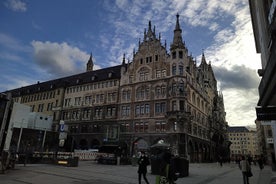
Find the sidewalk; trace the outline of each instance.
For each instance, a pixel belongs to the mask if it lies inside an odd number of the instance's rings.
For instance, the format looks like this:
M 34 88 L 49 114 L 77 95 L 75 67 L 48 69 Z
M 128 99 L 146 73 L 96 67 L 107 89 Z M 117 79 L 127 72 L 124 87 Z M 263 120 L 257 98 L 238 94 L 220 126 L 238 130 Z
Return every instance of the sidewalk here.
M 138 182 L 137 166 L 125 165 L 103 165 L 88 161 L 81 161 L 78 167 L 67 167 L 54 165 L 40 164 L 28 165 L 25 167 L 22 165 L 16 165 L 16 170 L 11 170 L 6 174 L 0 174 L 0 184 L 20 184 L 24 183 L 41 184 L 94 184 L 137 184 Z M 221 167 L 215 163 L 206 163 L 202 164 L 189 164 L 189 176 L 187 177 L 179 178 L 176 182 L 176 184 L 242 184 L 242 175 L 240 170 L 236 164 L 225 164 Z M 271 167 L 266 166 L 261 172 L 258 166 L 252 166 L 253 177 L 250 177 L 250 184 L 276 184 L 271 182 L 271 177 L 276 183 L 276 173 L 272 173 Z M 151 184 L 155 184 L 155 180 L 156 176 L 150 173 L 150 167 L 148 167 L 148 172 L 147 177 L 150 183 Z M 146 183 L 142 179 L 142 184 Z
M 273 183 L 271 182 L 274 172 L 273 174 L 272 170 L 270 166 L 265 166 L 264 169 L 259 172 L 259 174 L 258 183 L 256 184 L 269 184 Z M 276 175 L 275 176 L 276 178 Z

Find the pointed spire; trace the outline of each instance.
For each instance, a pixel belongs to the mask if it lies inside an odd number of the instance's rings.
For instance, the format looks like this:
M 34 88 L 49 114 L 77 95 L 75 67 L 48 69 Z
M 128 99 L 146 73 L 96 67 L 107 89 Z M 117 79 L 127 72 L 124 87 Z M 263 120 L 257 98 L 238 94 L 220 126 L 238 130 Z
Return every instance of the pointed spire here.
M 202 56 L 201 63 L 206 63 L 205 54 L 204 53 L 204 49 L 202 49 Z
M 173 41 L 173 43 L 171 45 L 171 50 L 175 49 L 176 48 L 180 48 L 184 49 L 185 47 L 185 46 L 182 39 L 182 31 L 180 27 L 179 20 L 179 14 L 177 14 L 176 17 L 176 24 L 174 32 Z
M 176 23 L 175 30 L 179 30 L 182 31 L 180 27 L 179 20 L 179 16 L 178 12 L 176 16 L 177 18 Z
M 151 28 L 151 21 L 149 21 L 148 27 L 148 31 L 152 31 Z
M 122 64 L 125 65 L 126 64 L 125 61 L 125 52 L 123 55 L 123 59 Z
M 93 61 L 92 57 L 93 59 L 92 54 L 92 53 L 91 51 L 90 57 L 87 63 L 87 66 L 86 71 L 92 71 L 93 69 L 94 64 Z
M 153 33 L 151 26 L 151 21 L 149 21 L 148 30 L 148 31 L 146 35 L 146 39 L 151 40 L 155 39 L 155 33 Z M 155 27 L 154 30 L 155 32 Z
M 159 33 L 159 39 L 161 42 L 161 33 Z
M 146 39 L 146 29 L 144 29 L 144 42 Z

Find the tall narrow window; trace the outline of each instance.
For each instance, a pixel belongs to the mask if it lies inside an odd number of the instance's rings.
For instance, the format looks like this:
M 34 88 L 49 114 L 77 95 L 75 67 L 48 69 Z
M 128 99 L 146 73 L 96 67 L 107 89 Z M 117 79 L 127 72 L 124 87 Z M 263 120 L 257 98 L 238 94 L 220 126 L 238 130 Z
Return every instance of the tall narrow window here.
M 181 64 L 179 67 L 179 75 L 183 76 L 183 66 Z
M 176 52 L 173 52 L 172 55 L 172 59 L 176 59 Z
M 155 55 L 155 61 L 158 61 L 158 55 Z
M 172 75 L 176 75 L 176 65 L 173 65 L 172 68 Z
M 179 51 L 179 58 L 182 59 L 183 57 L 183 51 Z

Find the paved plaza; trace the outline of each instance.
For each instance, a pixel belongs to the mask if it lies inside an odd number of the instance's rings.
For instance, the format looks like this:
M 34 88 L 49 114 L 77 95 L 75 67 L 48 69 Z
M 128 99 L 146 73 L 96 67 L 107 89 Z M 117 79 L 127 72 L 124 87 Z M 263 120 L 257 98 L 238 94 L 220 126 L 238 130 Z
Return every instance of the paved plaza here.
M 33 164 L 25 166 L 18 164 L 14 170 L 10 170 L 5 174 L 0 174 L 0 184 L 67 184 L 120 184 L 138 184 L 137 175 L 137 166 L 125 165 L 103 165 L 88 161 L 80 161 L 78 167 L 68 167 L 57 165 L 37 164 Z M 229 164 L 225 164 L 221 167 L 215 163 L 204 164 L 190 164 L 188 177 L 179 178 L 176 182 L 178 184 L 242 184 L 242 175 L 237 165 L 233 163 Z M 250 184 L 270 184 L 271 179 L 275 174 L 271 171 L 271 167 L 267 166 L 261 171 L 258 167 L 253 165 L 252 170 L 254 176 L 250 178 Z M 155 184 L 155 175 L 150 174 L 150 167 L 148 167 L 149 170 L 148 177 L 150 184 Z M 142 184 L 146 183 L 142 181 Z

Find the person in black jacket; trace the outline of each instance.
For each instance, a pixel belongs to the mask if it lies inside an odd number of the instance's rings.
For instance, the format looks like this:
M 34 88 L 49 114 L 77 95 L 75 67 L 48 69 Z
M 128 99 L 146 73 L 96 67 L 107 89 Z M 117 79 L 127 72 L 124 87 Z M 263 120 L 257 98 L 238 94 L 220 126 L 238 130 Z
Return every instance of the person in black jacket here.
M 143 177 L 146 183 L 149 184 L 149 183 L 146 176 L 147 170 L 147 165 L 149 165 L 149 160 L 147 156 L 146 156 L 144 151 L 141 151 L 141 155 L 138 161 L 139 166 L 138 169 L 138 174 L 139 184 L 141 184 L 141 178 L 143 174 Z

